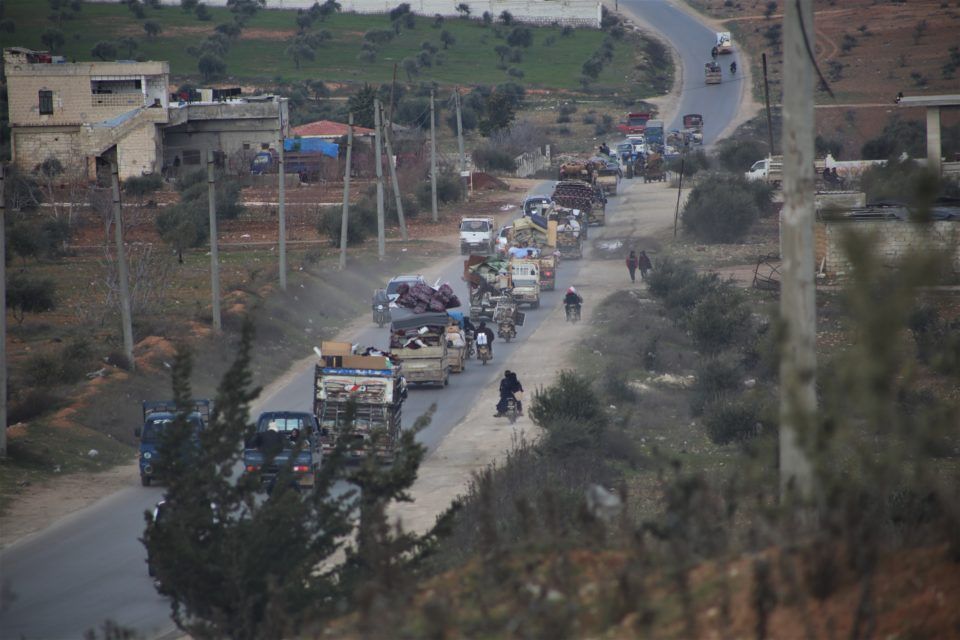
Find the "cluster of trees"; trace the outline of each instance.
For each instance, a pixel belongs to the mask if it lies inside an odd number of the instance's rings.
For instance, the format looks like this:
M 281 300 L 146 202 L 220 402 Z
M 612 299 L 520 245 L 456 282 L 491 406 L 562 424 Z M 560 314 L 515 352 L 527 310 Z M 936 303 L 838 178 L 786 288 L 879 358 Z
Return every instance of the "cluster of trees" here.
M 179 262 L 183 264 L 183 250 L 200 246 L 209 240 L 209 205 L 207 172 L 204 168 L 183 175 L 177 183 L 177 189 L 180 194 L 180 201 L 174 205 L 165 207 L 156 219 L 157 230 L 162 238 L 177 251 Z M 242 213 L 241 188 L 236 180 L 219 171 L 217 175 L 215 194 L 218 219 L 234 219 Z

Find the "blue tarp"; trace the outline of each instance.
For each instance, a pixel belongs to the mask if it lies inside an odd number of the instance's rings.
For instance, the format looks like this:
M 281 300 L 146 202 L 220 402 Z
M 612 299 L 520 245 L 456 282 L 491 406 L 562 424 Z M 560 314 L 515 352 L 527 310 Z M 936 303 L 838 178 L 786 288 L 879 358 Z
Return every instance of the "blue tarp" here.
M 311 153 L 315 152 L 323 154 L 333 158 L 337 158 L 339 154 L 339 145 L 320 138 L 290 138 L 284 140 L 284 151 L 291 152 L 304 152 Z

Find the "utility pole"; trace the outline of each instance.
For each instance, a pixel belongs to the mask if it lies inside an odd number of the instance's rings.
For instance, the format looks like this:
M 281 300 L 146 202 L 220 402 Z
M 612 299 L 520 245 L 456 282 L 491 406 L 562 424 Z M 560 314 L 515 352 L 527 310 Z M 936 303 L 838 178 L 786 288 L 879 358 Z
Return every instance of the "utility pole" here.
M 684 164 L 685 158 L 681 155 L 681 161 L 678 184 L 678 188 L 677 201 L 675 211 L 675 217 L 673 234 L 676 238 L 678 230 L 679 208 L 681 199 L 682 189 L 682 184 L 684 172 Z
M 393 157 L 393 152 L 391 142 L 391 134 L 392 122 L 387 122 L 384 130 L 384 138 L 386 145 L 387 160 L 391 178 L 401 235 L 402 241 L 407 241 L 408 237 L 402 203 L 400 187 Z
M 432 222 L 436 223 L 438 219 L 437 188 L 436 146 L 435 127 L 435 115 L 434 90 L 431 88 L 430 101 L 430 126 L 431 148 L 431 208 Z
M 768 133 L 769 155 L 772 159 L 775 153 L 774 144 L 774 140 L 771 109 L 770 105 L 769 86 L 767 68 L 767 61 L 766 54 L 762 53 L 762 63 L 764 83 L 765 109 L 768 128 Z
M 286 271 L 286 230 L 285 207 L 285 168 L 284 129 L 282 109 L 282 99 L 278 98 L 278 119 L 279 127 L 278 164 L 279 186 L 279 204 L 278 208 L 279 228 L 279 282 L 281 290 L 286 291 L 287 286 Z
M 5 289 L 6 283 L 5 260 L 5 165 L 0 161 L 0 306 L 0 347 L 0 459 L 6 458 L 7 450 L 6 430 L 7 426 L 7 369 L 6 346 L 6 306 Z
M 467 181 L 468 175 L 466 168 L 466 160 L 465 156 L 463 134 L 459 87 L 457 87 L 454 94 L 455 98 L 456 117 L 459 155 L 460 173 L 461 181 L 464 185 L 464 192 L 466 198 L 469 194 Z
M 120 296 L 122 328 L 125 355 L 128 359 L 130 370 L 135 370 L 135 363 L 133 351 L 133 340 L 132 319 L 128 270 L 123 239 L 122 222 L 122 208 L 120 196 L 120 186 L 118 172 L 118 160 L 116 156 L 118 152 L 114 150 L 114 156 L 110 159 L 112 188 L 113 210 Z
M 349 209 L 350 187 L 353 135 L 353 115 L 351 111 L 348 115 L 348 135 L 346 159 L 346 165 L 344 175 L 344 187 L 341 226 L 339 268 L 342 271 L 346 266 L 346 256 L 348 240 Z
M 216 185 L 214 154 L 213 150 L 208 150 L 207 157 L 208 197 L 211 268 L 212 314 L 213 331 L 217 332 L 221 331 L 220 289 L 218 247 L 217 211 L 216 206 L 216 195 L 215 191 Z
M 376 182 L 377 218 L 378 240 L 378 257 L 381 261 L 385 259 L 385 234 L 384 201 L 382 166 L 380 104 L 378 99 L 374 99 L 375 137 L 375 160 Z
M 816 359 L 816 324 L 813 229 L 814 217 L 814 85 L 812 63 L 808 52 L 813 45 L 804 39 L 814 35 L 812 0 L 799 0 L 784 4 L 784 77 L 791 79 L 783 87 L 783 186 L 784 204 L 781 221 L 782 264 L 780 314 L 785 332 L 780 368 L 780 431 L 779 454 L 782 497 L 794 492 L 801 498 L 812 497 L 813 483 L 811 464 L 798 443 L 800 431 L 812 438 L 817 406 L 815 391 Z

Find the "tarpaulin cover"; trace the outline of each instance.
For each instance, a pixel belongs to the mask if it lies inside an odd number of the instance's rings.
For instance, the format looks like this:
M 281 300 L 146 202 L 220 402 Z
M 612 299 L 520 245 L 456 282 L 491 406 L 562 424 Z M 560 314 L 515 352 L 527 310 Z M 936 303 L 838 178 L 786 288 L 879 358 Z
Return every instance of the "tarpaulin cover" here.
M 321 153 L 333 158 L 337 158 L 339 154 L 339 145 L 319 138 L 288 138 L 284 140 L 284 151 L 290 152 Z
M 450 316 L 445 313 L 413 313 L 409 311 L 399 310 L 394 310 L 392 313 L 391 331 L 404 331 L 412 329 L 418 329 L 421 327 L 445 327 L 450 324 Z

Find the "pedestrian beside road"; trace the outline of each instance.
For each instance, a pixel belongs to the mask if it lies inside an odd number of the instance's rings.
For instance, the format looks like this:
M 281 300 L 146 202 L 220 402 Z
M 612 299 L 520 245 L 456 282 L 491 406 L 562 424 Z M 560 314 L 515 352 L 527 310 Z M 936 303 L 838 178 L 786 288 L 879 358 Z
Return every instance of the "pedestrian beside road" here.
M 642 279 L 645 280 L 647 272 L 652 269 L 652 263 L 650 259 L 644 251 L 641 252 L 638 258 L 638 266 L 640 270 Z
M 638 266 L 638 259 L 635 251 L 630 251 L 629 255 L 625 260 L 627 269 L 628 269 L 630 277 L 632 283 L 635 282 L 635 272 Z

